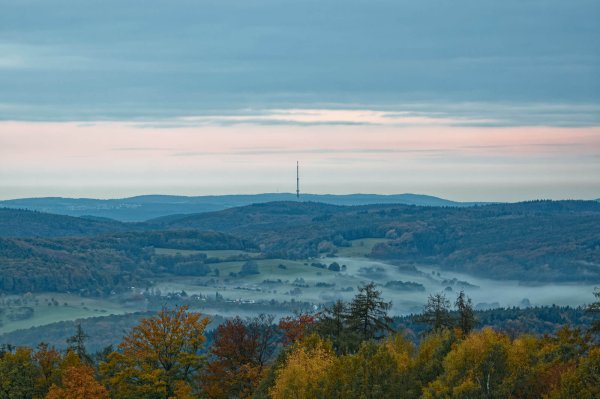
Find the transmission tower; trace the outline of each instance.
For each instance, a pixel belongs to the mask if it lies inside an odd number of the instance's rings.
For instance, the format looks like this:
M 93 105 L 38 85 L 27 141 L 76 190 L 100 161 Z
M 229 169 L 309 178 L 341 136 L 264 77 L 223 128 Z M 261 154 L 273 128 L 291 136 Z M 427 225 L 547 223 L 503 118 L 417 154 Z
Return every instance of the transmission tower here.
M 296 191 L 297 199 L 301 198 L 300 197 L 300 191 L 299 168 L 299 164 L 297 160 L 297 168 Z

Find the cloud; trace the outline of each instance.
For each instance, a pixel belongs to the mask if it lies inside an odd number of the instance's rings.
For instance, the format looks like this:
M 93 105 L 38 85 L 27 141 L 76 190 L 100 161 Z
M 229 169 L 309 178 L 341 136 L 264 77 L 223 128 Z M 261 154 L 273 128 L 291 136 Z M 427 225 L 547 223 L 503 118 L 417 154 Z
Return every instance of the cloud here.
M 465 110 L 467 118 L 481 120 L 481 126 L 500 124 L 514 125 L 547 123 L 556 126 L 590 125 L 598 121 L 597 106 L 600 102 L 599 57 L 596 38 L 600 35 L 600 3 L 593 0 L 526 2 L 515 0 L 482 3 L 474 0 L 401 2 L 394 0 L 358 1 L 342 5 L 334 0 L 290 2 L 267 0 L 189 2 L 181 0 L 144 4 L 114 0 L 80 3 L 64 0 L 24 2 L 11 0 L 3 2 L 0 17 L 0 84 L 3 102 L 11 107 L 0 107 L 0 120 L 136 120 L 147 121 L 203 115 L 240 114 L 247 110 L 347 109 L 354 108 L 395 112 L 413 104 L 424 104 L 433 113 L 456 104 L 488 104 L 490 109 Z M 572 112 L 527 115 L 522 109 L 534 104 L 569 105 Z M 277 118 L 262 119 L 250 114 L 252 123 L 277 125 L 314 123 L 294 115 L 292 120 Z M 219 119 L 221 124 L 246 123 L 242 119 Z M 462 118 L 459 113 L 448 113 L 444 118 Z M 515 117 L 504 111 L 512 105 Z M 501 109 L 501 115 L 494 115 L 496 107 Z

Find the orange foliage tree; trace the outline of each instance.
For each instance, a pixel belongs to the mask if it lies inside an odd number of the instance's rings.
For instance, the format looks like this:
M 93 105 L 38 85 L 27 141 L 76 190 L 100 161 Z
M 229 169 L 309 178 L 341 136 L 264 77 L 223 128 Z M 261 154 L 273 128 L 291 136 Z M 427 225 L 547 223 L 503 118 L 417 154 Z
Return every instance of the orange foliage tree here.
M 55 348 L 47 346 L 49 345 L 43 342 L 38 345 L 37 350 L 32 357 L 40 372 L 37 377 L 35 385 L 38 396 L 44 396 L 48 391 L 52 384 L 57 384 L 60 382 L 60 378 L 61 370 L 60 372 L 61 355 Z
M 315 323 L 315 319 L 314 316 L 306 314 L 302 314 L 296 317 L 292 317 L 288 316 L 281 319 L 279 323 L 279 329 L 283 331 L 283 344 L 286 346 L 301 340 L 310 332 Z
M 263 375 L 267 361 L 273 352 L 275 331 L 272 325 L 273 317 L 262 315 L 252 320 L 247 322 L 238 317 L 227 321 L 219 326 L 215 333 L 215 340 L 211 348 L 211 360 L 207 366 L 206 372 L 202 377 L 202 387 L 205 393 L 211 398 L 250 397 Z
M 100 384 L 94 377 L 94 369 L 87 365 L 81 364 L 78 366 L 72 367 L 67 367 L 62 374 L 62 386 L 52 385 L 45 399 L 109 399 L 109 394 L 105 387 Z

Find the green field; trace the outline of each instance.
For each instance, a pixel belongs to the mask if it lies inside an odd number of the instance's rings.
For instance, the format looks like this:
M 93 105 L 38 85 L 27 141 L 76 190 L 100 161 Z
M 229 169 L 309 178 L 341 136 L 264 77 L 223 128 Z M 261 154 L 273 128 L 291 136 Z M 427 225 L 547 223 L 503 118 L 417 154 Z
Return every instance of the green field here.
M 210 258 L 226 259 L 231 257 L 240 256 L 244 256 L 255 257 L 259 255 L 258 253 L 239 250 L 188 250 L 165 248 L 155 248 L 155 254 L 160 255 L 169 255 L 173 256 L 177 255 L 186 256 L 201 254 L 206 254 Z
M 114 314 L 122 314 L 133 311 L 126 307 L 115 302 L 103 299 L 83 298 L 77 295 L 62 293 L 45 293 L 41 294 L 20 296 L 22 301 L 22 305 L 33 308 L 34 312 L 32 317 L 22 320 L 10 321 L 5 316 L 2 320 L 3 324 L 0 327 L 0 334 L 16 330 L 38 326 L 60 321 Z M 2 298 L 2 301 L 18 298 L 17 296 L 7 296 Z M 7 312 L 15 305 L 1 307 Z
M 366 257 L 372 250 L 374 246 L 380 243 L 388 242 L 390 240 L 383 238 L 364 238 L 350 241 L 352 247 L 338 247 L 336 255 L 340 257 Z
M 256 275 L 252 275 L 244 277 L 244 281 L 261 281 L 265 278 L 291 278 L 300 277 L 317 276 L 317 272 L 328 273 L 333 273 L 326 270 L 316 268 L 310 266 L 310 261 L 295 261 L 280 259 L 265 259 L 256 261 L 259 267 L 260 274 Z M 218 268 L 222 276 L 226 276 L 231 272 L 238 273 L 244 262 L 239 260 L 238 262 L 222 262 L 210 266 L 214 268 Z M 285 269 L 278 266 L 280 265 L 285 266 Z

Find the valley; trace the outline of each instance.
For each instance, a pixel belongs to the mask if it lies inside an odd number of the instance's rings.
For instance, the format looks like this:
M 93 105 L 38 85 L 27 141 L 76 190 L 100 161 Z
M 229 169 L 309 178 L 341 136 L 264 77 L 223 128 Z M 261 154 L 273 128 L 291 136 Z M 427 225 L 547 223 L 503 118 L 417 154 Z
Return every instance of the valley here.
M 214 317 L 253 316 L 263 312 L 280 318 L 301 312 L 316 313 L 339 299 L 349 301 L 363 285 L 372 281 L 392 305 L 390 315 L 400 317 L 421 312 L 430 295 L 441 293 L 452 301 L 461 290 L 471 297 L 476 310 L 518 307 L 524 309 L 541 306 L 580 306 L 592 301 L 594 286 L 600 283 L 600 204 L 595 201 L 536 201 L 532 202 L 461 207 L 418 206 L 401 204 L 380 204 L 347 206 L 310 202 L 275 202 L 255 204 L 212 212 L 168 216 L 132 223 L 96 218 L 84 218 L 0 207 L 0 340 L 29 331 L 34 338 L 63 324 L 88 320 L 100 325 L 125 315 L 143 314 L 181 305 Z M 117 340 L 120 333 L 100 328 L 97 342 Z
M 402 316 L 421 312 L 429 295 L 441 292 L 451 299 L 461 290 L 471 297 L 476 310 L 516 307 L 524 308 L 549 305 L 578 306 L 592 301 L 593 283 L 529 283 L 516 280 L 494 280 L 442 269 L 433 265 L 410 262 L 384 261 L 368 258 L 375 246 L 389 242 L 384 238 L 365 238 L 348 241 L 347 246 L 336 248 L 335 255 L 299 260 L 265 257 L 263 253 L 240 250 L 199 250 L 158 247 L 152 249 L 153 255 L 179 261 L 200 256 L 211 260 L 205 273 L 187 275 L 159 274 L 143 279 L 143 285 L 131 287 L 99 297 L 88 297 L 66 292 L 44 292 L 20 294 L 3 294 L 1 298 L 0 335 L 16 331 L 63 321 L 155 311 L 164 306 L 174 306 L 184 303 L 203 314 L 227 316 L 240 315 L 249 317 L 262 312 L 282 317 L 298 311 L 316 312 L 338 299 L 349 300 L 356 294 L 357 287 L 371 281 L 375 282 L 385 297 L 392 302 L 391 315 Z M 250 264 L 252 270 L 244 272 Z

